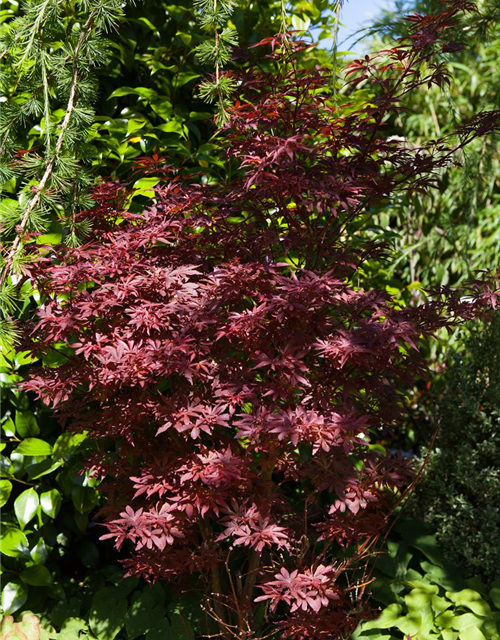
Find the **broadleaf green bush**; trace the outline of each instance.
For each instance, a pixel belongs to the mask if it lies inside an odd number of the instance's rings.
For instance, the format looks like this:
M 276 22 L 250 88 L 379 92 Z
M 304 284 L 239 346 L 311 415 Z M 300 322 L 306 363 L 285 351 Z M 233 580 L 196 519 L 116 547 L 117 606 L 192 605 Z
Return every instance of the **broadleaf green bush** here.
M 407 519 L 398 524 L 385 549 L 375 563 L 373 573 L 374 580 L 371 601 L 384 607 L 374 619 L 363 622 L 352 636 L 352 640 L 406 640 L 410 638 L 421 640 L 500 640 L 500 582 L 486 587 L 478 577 L 465 579 L 463 569 L 446 561 L 444 550 L 422 520 Z

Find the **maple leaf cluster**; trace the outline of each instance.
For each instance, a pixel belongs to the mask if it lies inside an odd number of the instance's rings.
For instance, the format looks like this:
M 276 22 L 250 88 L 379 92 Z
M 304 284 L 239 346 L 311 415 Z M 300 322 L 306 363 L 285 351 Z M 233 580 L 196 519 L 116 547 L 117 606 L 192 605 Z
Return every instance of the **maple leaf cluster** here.
M 398 192 L 429 187 L 457 149 L 498 126 L 498 113 L 482 114 L 460 129 L 458 137 L 411 149 L 388 137 L 381 123 L 400 109 L 406 92 L 444 79 L 439 67 L 430 63 L 446 45 L 441 37 L 458 11 L 448 9 L 448 19 L 414 18 L 415 34 L 382 55 L 352 63 L 352 93 L 359 82 L 372 82 L 376 96 L 352 109 L 332 99 L 326 69 L 303 70 L 299 58 L 306 45 L 284 36 L 272 40 L 272 57 L 286 58 L 273 75 L 261 73 L 254 67 L 242 75 L 241 96 L 221 137 L 236 177 L 224 184 L 202 184 L 179 175 L 161 159 L 162 180 L 153 203 L 139 215 L 125 211 L 124 185 L 105 183 L 94 193 L 93 236 L 83 247 L 61 249 L 56 256 L 41 253 L 35 277 L 46 302 L 31 330 L 31 348 L 40 354 L 64 344 L 69 357 L 61 367 L 37 370 L 25 386 L 57 411 L 72 429 L 89 431 L 100 450 L 89 462 L 109 500 L 102 513 L 109 538 L 129 555 L 124 562 L 129 574 L 206 586 L 206 608 L 222 633 L 250 639 L 277 629 L 287 638 L 324 638 L 348 632 L 356 624 L 359 608 L 345 575 L 350 566 L 359 561 L 382 530 L 414 471 L 406 460 L 372 445 L 382 431 L 398 424 L 405 387 L 427 369 L 421 345 L 435 331 L 476 315 L 497 302 L 495 280 L 471 282 L 466 300 L 463 292 L 434 291 L 422 307 L 403 307 L 387 293 L 359 283 L 363 264 L 384 255 L 385 247 L 350 232 L 357 219 Z M 149 172 L 159 161 L 140 161 Z M 255 617 L 260 607 L 268 614 Z

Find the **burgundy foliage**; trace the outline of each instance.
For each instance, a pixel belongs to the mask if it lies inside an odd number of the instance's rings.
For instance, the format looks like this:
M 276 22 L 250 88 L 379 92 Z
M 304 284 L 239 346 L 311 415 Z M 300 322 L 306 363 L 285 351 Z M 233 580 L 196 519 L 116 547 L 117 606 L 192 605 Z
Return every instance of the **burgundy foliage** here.
M 26 386 L 54 408 L 73 429 L 89 431 L 100 451 L 90 463 L 109 499 L 104 514 L 108 537 L 128 555 L 124 563 L 129 574 L 205 587 L 207 611 L 225 637 L 257 638 L 273 632 L 288 638 L 331 638 L 351 631 L 360 611 L 347 570 L 362 559 L 383 527 L 413 472 L 400 456 L 385 455 L 371 445 L 381 430 L 398 424 L 404 387 L 426 370 L 420 346 L 437 328 L 452 326 L 496 302 L 493 283 L 473 282 L 467 294 L 435 291 L 424 306 L 403 308 L 363 279 L 363 265 L 382 256 L 386 248 L 353 232 L 357 219 L 399 192 L 430 187 L 456 148 L 498 126 L 498 113 L 485 113 L 461 128 L 458 137 L 414 149 L 386 136 L 384 123 L 401 108 L 406 92 L 448 80 L 435 55 L 456 45 L 447 41 L 448 28 L 464 3 L 452 3 L 440 17 L 413 17 L 413 34 L 390 50 L 350 65 L 352 105 L 332 101 L 325 70 L 304 71 L 299 58 L 306 45 L 281 36 L 262 43 L 274 45 L 271 58 L 285 57 L 272 77 L 252 70 L 243 76 L 242 96 L 223 135 L 234 178 L 226 184 L 212 185 L 181 178 L 161 158 L 143 159 L 138 170 L 165 175 L 153 204 L 139 215 L 125 212 L 123 186 L 105 183 L 96 191 L 93 238 L 85 246 L 40 259 L 37 277 L 47 302 L 32 329 L 32 348 L 40 354 L 65 343 L 69 358 L 63 366 L 38 370 Z M 375 89 L 369 104 L 355 97 L 358 84 Z

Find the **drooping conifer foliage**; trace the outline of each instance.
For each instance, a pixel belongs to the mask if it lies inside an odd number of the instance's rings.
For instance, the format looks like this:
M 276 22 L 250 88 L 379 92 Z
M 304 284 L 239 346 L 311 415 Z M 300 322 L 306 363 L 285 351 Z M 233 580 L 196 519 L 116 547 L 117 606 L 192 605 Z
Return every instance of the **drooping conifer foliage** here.
M 385 136 L 383 122 L 390 113 L 402 109 L 405 93 L 448 81 L 438 55 L 459 45 L 446 39 L 455 18 L 471 3 L 453 2 L 440 15 L 412 17 L 413 32 L 389 51 L 354 62 L 346 73 L 353 93 L 360 85 L 373 88 L 375 96 L 361 105 L 332 99 L 326 70 L 304 71 L 299 60 L 307 45 L 282 35 L 262 42 L 259 50 L 278 61 L 273 75 L 259 73 L 257 64 L 241 77 L 241 92 L 222 135 L 235 178 L 225 184 L 211 185 L 161 166 L 164 178 L 153 203 L 140 215 L 126 212 L 126 190 L 119 184 L 103 184 L 94 192 L 93 235 L 85 246 L 40 254 L 36 278 L 46 302 L 31 330 L 32 348 L 41 354 L 55 348 L 68 357 L 64 366 L 36 371 L 25 387 L 49 403 L 72 429 L 88 431 L 96 441 L 96 454 L 89 462 L 108 497 L 105 535 L 124 551 L 127 571 L 150 580 L 165 579 L 195 593 L 202 593 L 208 622 L 225 638 L 331 638 L 350 633 L 359 616 L 361 588 L 353 583 L 350 570 L 366 558 L 413 473 L 402 458 L 383 453 L 373 443 L 380 431 L 397 425 L 403 390 L 415 375 L 425 373 L 422 341 L 433 332 L 479 314 L 496 303 L 495 280 L 472 283 L 466 293 L 434 290 L 423 307 L 401 308 L 387 293 L 371 288 L 363 274 L 365 264 L 384 255 L 385 246 L 356 236 L 356 220 L 373 207 L 402 192 L 433 187 L 437 171 L 449 161 L 453 151 L 498 126 L 499 113 L 481 113 L 452 137 L 413 149 Z
M 17 331 L 15 321 L 20 301 L 25 302 L 26 293 L 17 286 L 23 275 L 23 267 L 30 260 L 23 248 L 42 232 L 47 232 L 52 221 L 59 220 L 65 231 L 65 242 L 75 244 L 87 233 L 91 222 L 90 218 L 78 220 L 76 213 L 91 205 L 87 190 L 93 179 L 87 169 L 94 153 L 90 144 L 98 86 L 92 71 L 109 59 L 110 43 L 106 35 L 119 24 L 125 3 L 114 0 L 91 0 L 82 2 L 62 3 L 51 0 L 29 0 L 24 3 L 21 15 L 3 25 L 0 41 L 0 60 L 4 62 L 0 87 L 3 105 L 0 117 L 0 190 L 9 193 L 19 189 L 19 199 L 4 197 L 0 208 L 0 227 L 3 235 L 0 249 L 0 343 L 8 349 L 16 341 Z M 33 134 L 37 129 L 43 133 L 35 146 Z

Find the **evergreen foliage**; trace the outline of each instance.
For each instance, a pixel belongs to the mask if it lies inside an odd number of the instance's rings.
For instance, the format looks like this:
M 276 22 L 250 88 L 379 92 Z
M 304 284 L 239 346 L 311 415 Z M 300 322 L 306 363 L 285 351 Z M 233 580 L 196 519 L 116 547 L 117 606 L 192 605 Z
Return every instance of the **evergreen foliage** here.
M 431 427 L 440 429 L 434 450 L 430 456 L 423 481 L 418 486 L 413 502 L 413 510 L 433 527 L 448 559 L 462 566 L 465 575 L 480 575 L 487 581 L 500 580 L 500 479 L 498 462 L 500 458 L 500 316 L 497 312 L 492 321 L 474 328 L 466 340 L 464 349 L 453 357 L 442 375 L 444 390 L 427 405 L 428 414 L 433 417 Z
M 203 64 L 210 63 L 215 69 L 215 74 L 213 80 L 203 80 L 200 85 L 199 90 L 200 97 L 207 102 L 216 103 L 217 107 L 217 122 L 222 125 L 228 120 L 228 108 L 231 104 L 230 97 L 237 85 L 231 76 L 223 73 L 223 69 L 230 60 L 232 49 L 238 42 L 236 30 L 227 25 L 234 9 L 234 0 L 195 0 L 194 5 L 201 27 L 214 36 L 205 40 L 196 48 L 196 58 Z
M 15 285 L 28 268 L 29 260 L 26 255 L 25 244 L 33 241 L 33 236 L 47 230 L 51 216 L 59 220 L 67 243 L 73 245 L 88 233 L 91 220 L 78 220 L 78 212 L 92 205 L 87 191 L 92 179 L 84 166 L 92 160 L 92 152 L 87 143 L 94 118 L 93 104 L 96 98 L 97 86 L 92 70 L 106 62 L 109 48 L 105 33 L 115 28 L 122 13 L 123 3 L 118 0 L 87 0 L 63 5 L 55 0 L 28 0 L 21 15 L 11 21 L 4 27 L 0 46 L 4 69 L 2 76 L 2 93 L 5 97 L 1 114 L 0 143 L 4 187 L 20 183 L 16 199 L 4 198 L 1 209 L 3 236 L 3 251 L 0 266 L 0 311 L 2 315 L 2 338 L 4 346 L 11 345 L 16 332 L 11 319 L 15 315 L 16 301 L 23 292 Z M 38 148 L 25 148 L 20 142 L 30 143 L 26 131 L 28 122 L 39 117 L 42 131 Z

